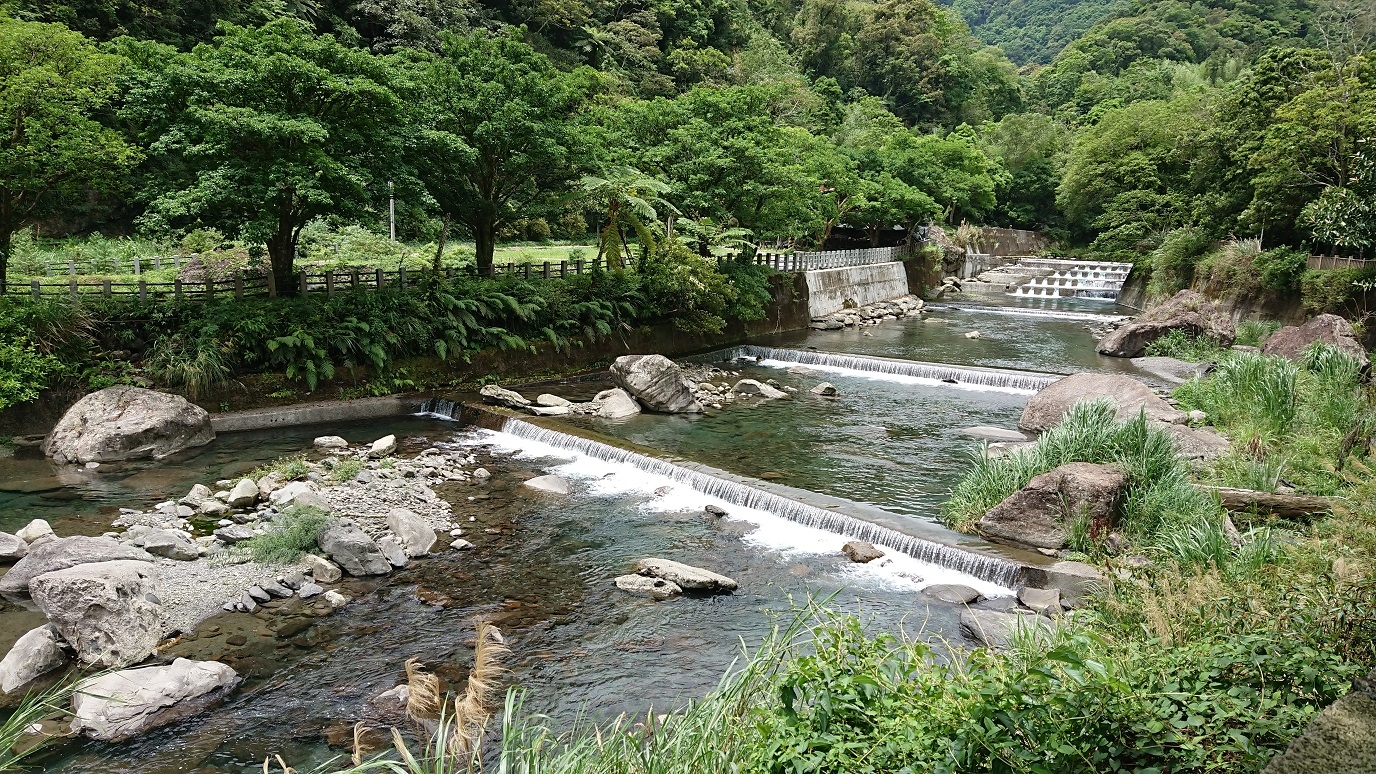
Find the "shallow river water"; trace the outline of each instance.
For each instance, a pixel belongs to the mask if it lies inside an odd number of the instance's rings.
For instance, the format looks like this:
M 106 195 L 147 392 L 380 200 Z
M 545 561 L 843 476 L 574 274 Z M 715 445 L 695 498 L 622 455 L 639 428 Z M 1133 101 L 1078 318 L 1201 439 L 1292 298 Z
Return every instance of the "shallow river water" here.
M 506 682 L 528 690 L 527 708 L 567 726 L 582 712 L 601 719 L 670 707 L 711 690 L 745 645 L 752 647 L 809 595 L 836 595 L 831 607 L 868 615 L 875 627 L 959 643 L 958 610 L 916 593 L 927 582 L 966 582 L 998 595 L 998 587 L 902 557 L 883 567 L 851 564 L 838 553 L 843 537 L 736 507 L 719 521 L 702 511 L 711 498 L 633 467 L 595 460 L 534 442 L 426 417 L 405 418 L 225 435 L 208 447 L 167 463 L 54 477 L 51 466 L 37 459 L 0 459 L 0 529 L 11 530 L 34 517 L 48 518 L 60 534 L 102 533 L 120 506 L 148 506 L 200 483 L 242 474 L 264 461 L 306 449 L 315 435 L 338 434 L 358 443 L 396 432 L 409 456 L 435 443 L 469 449 L 495 473 L 489 484 L 456 483 L 437 490 L 453 507 L 475 549 L 420 560 L 386 579 L 342 584 L 354 601 L 333 616 L 317 619 L 290 610 L 272 615 L 225 614 L 172 648 L 169 655 L 226 660 L 249 679 L 224 707 L 120 746 L 75 742 L 48 755 L 46 770 L 79 773 L 260 772 L 264 754 L 277 753 L 303 768 L 341 753 L 324 742 L 364 717 L 366 700 L 404 680 L 403 662 L 414 655 L 459 686 L 470 663 L 474 618 L 490 618 L 503 630 L 513 651 Z M 753 365 L 742 374 L 799 387 L 796 400 L 730 406 L 712 415 L 688 418 L 644 415 L 623 423 L 591 422 L 596 430 L 727 470 L 879 506 L 902 518 L 929 520 L 977 442 L 955 431 L 974 424 L 1013 427 L 1027 395 L 943 385 L 906 384 L 859 373 L 801 374 Z M 770 344 L 995 367 L 1055 371 L 1106 367 L 1092 352 L 1083 320 L 956 309 L 932 313 L 947 322 L 894 321 L 858 332 L 821 332 L 775 339 Z M 734 595 L 657 602 L 617 591 L 610 580 L 652 554 L 711 568 L 740 582 Z M 568 499 L 550 499 L 518 486 L 522 479 L 552 470 L 575 482 Z M 32 613 L 0 612 L 0 649 L 34 624 Z M 805 391 L 823 378 L 839 387 L 839 399 L 821 399 Z M 963 337 L 969 328 L 982 331 L 979 341 Z

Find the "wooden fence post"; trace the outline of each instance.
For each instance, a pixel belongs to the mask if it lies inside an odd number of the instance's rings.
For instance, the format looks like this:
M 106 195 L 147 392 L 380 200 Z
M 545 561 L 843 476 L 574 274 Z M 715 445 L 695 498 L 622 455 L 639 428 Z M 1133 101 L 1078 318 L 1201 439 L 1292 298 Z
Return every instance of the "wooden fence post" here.
M 583 272 L 583 258 L 573 260 L 575 273 L 581 275 Z
M 103 296 L 107 299 L 111 298 L 112 294 L 112 285 L 110 279 L 106 278 L 103 282 Z
M 350 279 L 352 289 L 357 290 L 360 282 L 360 272 L 357 268 L 351 270 Z
M 208 276 L 206 281 L 205 300 L 208 302 L 213 300 L 215 291 L 214 286 L 214 281 L 213 277 Z
M 559 277 L 562 279 L 566 278 L 568 274 L 567 268 L 568 264 L 567 260 L 561 260 L 559 265 L 560 269 Z
M 542 278 L 546 280 L 550 279 L 550 269 L 551 265 L 550 261 L 543 261 Z
M 400 266 L 398 271 L 399 279 L 399 287 L 404 290 L 407 286 L 407 275 L 405 265 Z
M 134 276 L 141 276 L 141 262 L 139 256 L 134 256 L 133 260 Z
M 308 284 L 307 275 L 305 271 L 298 272 L 298 289 L 299 293 L 303 298 L 307 296 L 308 290 Z
M 174 279 L 174 295 L 175 301 L 179 303 L 183 300 L 183 294 L 182 281 L 179 277 Z
M 333 298 L 335 294 L 334 281 L 334 269 L 332 268 L 327 270 L 325 277 L 326 283 L 326 289 L 327 297 Z
M 41 284 L 39 280 L 35 279 L 31 281 L 31 289 L 34 301 L 36 302 L 41 300 Z
M 138 282 L 138 295 L 140 302 L 146 302 L 147 298 L 147 290 L 146 281 L 141 278 Z
M 243 274 L 239 274 L 234 277 L 234 291 L 236 299 L 242 299 L 244 295 L 245 278 Z
M 270 268 L 266 276 L 266 283 L 268 295 L 271 298 L 275 298 L 277 294 L 275 283 L 275 274 Z
M 385 273 L 383 269 L 377 268 L 375 271 L 375 283 L 376 289 L 381 290 L 385 285 Z

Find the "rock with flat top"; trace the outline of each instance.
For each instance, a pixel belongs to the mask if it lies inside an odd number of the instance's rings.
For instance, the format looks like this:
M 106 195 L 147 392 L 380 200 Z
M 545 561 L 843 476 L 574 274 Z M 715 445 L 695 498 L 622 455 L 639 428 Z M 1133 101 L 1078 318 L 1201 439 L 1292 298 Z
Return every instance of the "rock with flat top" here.
M 996 442 L 1013 443 L 1025 442 L 1029 440 L 1024 433 L 1014 430 L 989 426 L 973 426 L 955 431 L 960 435 L 968 437 L 983 439 Z
M 597 407 L 596 416 L 608 419 L 622 419 L 641 414 L 640 406 L 628 392 L 618 387 L 600 392 L 595 396 L 593 402 Z
M 318 449 L 343 449 L 349 446 L 348 441 L 342 437 L 338 436 L 322 436 L 314 439 L 313 446 Z
M 352 523 L 346 524 L 340 521 L 333 521 L 322 530 L 317 539 L 318 546 L 325 553 L 347 573 L 354 576 L 380 575 L 389 573 L 392 569 L 392 565 L 376 542 L 365 532 Z
M 1066 413 L 1079 402 L 1105 400 L 1113 404 L 1118 421 L 1129 421 L 1144 412 L 1148 420 L 1171 424 L 1185 424 L 1188 418 L 1186 414 L 1170 405 L 1145 384 L 1129 377 L 1102 373 L 1078 373 L 1059 379 L 1039 391 L 1029 399 L 1018 423 L 1019 429 L 1032 433 L 1042 433 L 1058 424 Z
M 548 493 L 562 495 L 567 495 L 570 491 L 570 485 L 568 480 L 556 475 L 543 475 L 524 481 L 523 485 L 529 488 Z
M 77 686 L 73 702 L 72 730 L 93 739 L 108 742 L 125 741 L 154 729 L 195 715 L 218 703 L 239 684 L 240 679 L 235 671 L 227 665 L 211 661 L 199 662 L 177 657 L 171 664 L 124 670 L 87 679 Z
M 971 604 L 978 601 L 982 596 L 979 591 L 969 586 L 957 584 L 936 584 L 925 587 L 922 591 L 926 595 L 950 604 Z
M 660 578 L 631 574 L 616 577 L 614 581 L 616 586 L 620 589 L 628 592 L 648 595 L 657 600 L 662 600 L 681 595 L 684 590 L 673 582 Z
M 59 636 L 51 626 L 45 624 L 30 631 L 20 637 L 0 662 L 0 692 L 8 694 L 17 692 L 36 678 L 64 666 L 69 661 Z
M 1036 548 L 1059 549 L 1066 544 L 1070 522 L 1081 517 L 1107 532 L 1117 517 L 1120 498 L 1126 489 L 1128 481 L 1126 474 L 1116 466 L 1087 463 L 1068 463 L 1035 477 L 1024 487 L 987 512 L 979 521 L 979 531 L 991 537 Z
M 1019 590 L 1018 599 L 1021 604 L 1034 612 L 1050 617 L 1059 616 L 1063 611 L 1061 603 L 1061 592 L 1057 589 L 1042 589 L 1028 586 Z
M 144 550 L 153 555 L 180 561 L 189 561 L 197 559 L 201 553 L 199 545 L 188 535 L 180 531 L 160 529 L 151 529 L 142 536 L 142 546 Z
M 962 611 L 960 618 L 960 627 L 962 634 L 984 646 L 994 650 L 1005 650 L 1014 636 L 1020 632 L 1033 632 L 1039 635 L 1049 634 L 1053 627 L 1045 617 L 1028 611 L 1000 611 L 968 607 Z
M 150 562 L 154 559 L 148 552 L 107 537 L 74 536 L 66 538 L 53 538 L 31 545 L 26 555 L 0 579 L 0 593 L 11 595 L 28 594 L 31 580 L 42 574 L 73 567 L 83 564 L 125 560 Z
M 1173 332 L 1180 331 L 1191 337 L 1201 337 L 1211 339 L 1224 349 L 1231 346 L 1235 338 L 1235 330 L 1230 316 L 1203 295 L 1187 289 L 1148 310 L 1131 322 L 1124 324 L 1101 340 L 1096 350 L 1107 357 L 1138 358 L 1145 354 L 1148 345 Z
M 29 585 L 34 601 L 63 639 L 74 647 L 81 663 L 109 668 L 121 668 L 141 661 L 153 652 L 160 640 L 164 624 L 155 566 L 149 562 L 121 560 L 82 564 L 36 576 Z
M 854 563 L 868 563 L 884 556 L 884 552 L 867 542 L 861 541 L 850 541 L 843 545 L 842 552 Z
M 693 591 L 713 593 L 728 592 L 737 589 L 737 583 L 732 579 L 704 569 L 661 558 L 647 558 L 639 561 L 636 566 L 636 574 L 649 577 L 660 578 L 670 581 L 686 591 Z
M 208 412 L 180 396 L 126 385 L 117 385 L 87 395 L 71 407 L 45 439 L 41 451 L 59 463 L 80 464 L 143 459 L 161 459 L 186 449 L 209 444 L 215 437 Z
M 617 358 L 610 368 L 612 379 L 621 388 L 633 396 L 647 410 L 659 413 L 700 413 L 704 410 L 694 397 L 693 390 L 687 385 L 681 368 L 673 361 L 661 354 L 630 355 Z
M 732 391 L 737 394 L 755 396 L 771 399 L 775 399 L 788 397 L 788 393 L 769 385 L 753 379 L 741 379 L 733 386 Z
M 568 407 L 572 405 L 571 401 L 556 395 L 546 393 L 538 395 L 535 401 L 537 406 L 546 407 Z
M 531 402 L 523 396 L 518 393 L 495 384 L 483 385 L 479 392 L 485 403 L 516 409 L 524 409 L 530 406 Z

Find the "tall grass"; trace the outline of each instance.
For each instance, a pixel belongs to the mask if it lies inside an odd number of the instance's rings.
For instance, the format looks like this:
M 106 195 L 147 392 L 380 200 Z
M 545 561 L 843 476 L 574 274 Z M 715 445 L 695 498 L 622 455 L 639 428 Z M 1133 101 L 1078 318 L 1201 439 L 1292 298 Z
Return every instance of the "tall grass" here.
M 1236 344 L 1259 347 L 1281 326 L 1278 322 L 1267 320 L 1244 320 L 1237 325 L 1236 336 Z
M 274 522 L 269 531 L 236 545 L 236 550 L 241 548 L 247 551 L 255 561 L 264 564 L 290 564 L 299 560 L 304 553 L 316 545 L 318 537 L 328 522 L 328 515 L 318 508 L 298 506 L 286 509 Z
M 51 741 L 52 737 L 32 734 L 32 729 L 43 720 L 70 712 L 71 699 L 81 678 L 89 675 L 68 677 L 55 685 L 44 690 L 26 694 L 15 709 L 0 724 L 0 772 L 20 771 L 26 759 L 36 754 Z

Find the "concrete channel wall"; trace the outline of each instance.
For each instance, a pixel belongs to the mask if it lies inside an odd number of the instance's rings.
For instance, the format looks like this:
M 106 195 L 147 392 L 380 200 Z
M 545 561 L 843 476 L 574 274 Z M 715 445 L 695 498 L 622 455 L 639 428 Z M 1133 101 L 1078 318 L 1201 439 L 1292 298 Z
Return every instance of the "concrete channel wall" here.
M 824 316 L 844 309 L 896 298 L 909 293 L 908 277 L 903 262 L 889 262 L 865 265 L 809 271 L 805 272 L 808 292 L 808 309 L 812 317 Z

